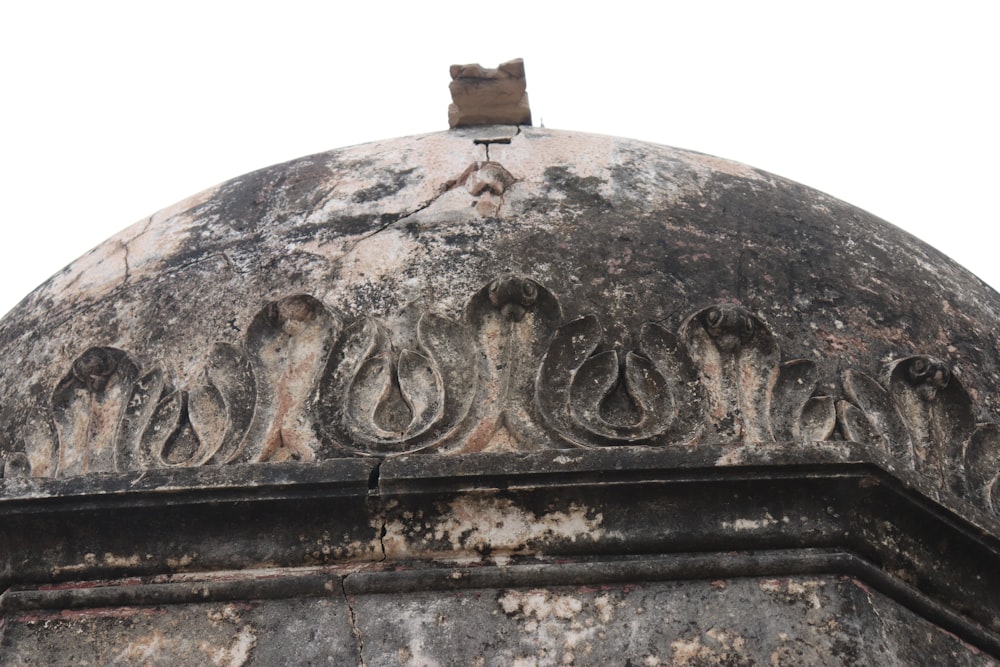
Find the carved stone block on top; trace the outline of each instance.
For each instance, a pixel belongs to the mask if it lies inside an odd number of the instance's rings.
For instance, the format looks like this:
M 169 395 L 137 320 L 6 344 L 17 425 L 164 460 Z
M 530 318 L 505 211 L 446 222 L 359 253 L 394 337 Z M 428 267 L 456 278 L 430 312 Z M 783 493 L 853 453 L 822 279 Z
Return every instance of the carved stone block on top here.
M 453 128 L 480 125 L 531 125 L 531 114 L 527 96 L 523 59 L 516 59 L 501 64 L 495 69 L 485 68 L 477 64 L 463 65 L 453 65 L 450 70 L 452 81 L 449 87 L 453 102 L 449 107 L 449 126 Z

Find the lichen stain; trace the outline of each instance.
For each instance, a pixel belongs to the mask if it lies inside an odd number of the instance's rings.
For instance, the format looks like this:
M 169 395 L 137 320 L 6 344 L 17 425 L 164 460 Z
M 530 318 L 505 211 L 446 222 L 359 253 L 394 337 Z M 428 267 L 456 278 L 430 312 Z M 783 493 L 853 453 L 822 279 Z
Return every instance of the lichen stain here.
M 206 653 L 212 661 L 212 664 L 221 667 L 240 667 L 246 664 L 250 658 L 252 650 L 256 644 L 256 638 L 250 625 L 245 625 L 239 631 L 231 645 L 227 647 L 218 647 L 213 650 L 206 650 Z M 204 643 L 199 646 L 205 648 Z
M 416 540 L 446 542 L 456 554 L 476 552 L 502 558 L 508 555 L 530 553 L 538 543 L 567 540 L 574 543 L 583 538 L 597 542 L 604 537 L 603 514 L 573 503 L 565 511 L 549 512 L 539 516 L 508 499 L 491 497 L 479 498 L 464 497 L 451 501 L 437 519 L 427 524 L 415 525 L 397 518 L 387 522 L 384 543 L 388 555 L 409 551 L 408 542 Z
M 441 667 L 440 663 L 425 652 L 425 644 L 424 640 L 427 630 L 421 620 L 413 616 L 409 616 L 403 622 L 406 634 L 409 638 L 407 645 L 398 651 L 399 664 L 408 667 Z
M 144 664 L 152 661 L 156 658 L 167 654 L 167 645 L 169 641 L 160 630 L 154 630 L 145 636 L 134 640 L 127 645 L 119 654 L 116 661 L 131 664 Z
M 226 640 L 226 636 L 196 639 L 188 635 L 164 632 L 157 628 L 134 638 L 118 652 L 110 664 L 144 665 L 149 664 L 190 664 L 213 665 L 220 667 L 241 667 L 249 662 L 258 640 L 250 624 L 243 624 L 235 605 L 227 605 L 222 608 L 208 613 L 206 629 L 210 630 L 221 625 L 229 625 L 233 628 L 227 632 L 225 628 L 221 628 L 230 638 Z M 236 629 L 235 635 L 229 634 Z
M 221 667 L 239 667 L 247 663 L 256 644 L 257 639 L 250 624 L 242 624 L 229 646 L 219 646 L 216 642 L 204 641 L 198 642 L 198 646 L 212 662 L 212 664 Z M 236 605 L 230 604 L 208 614 L 209 623 L 215 625 L 226 623 L 236 626 L 243 622 Z
M 95 553 L 88 553 L 84 554 L 82 563 L 62 566 L 56 566 L 51 569 L 52 576 L 58 576 L 64 573 L 80 572 L 101 565 L 118 568 L 133 568 L 141 565 L 142 560 L 138 554 L 134 554 L 127 556 L 122 556 L 114 554 L 110 552 L 106 552 L 101 559 Z
M 761 590 L 780 598 L 787 603 L 804 602 L 815 610 L 821 609 L 823 605 L 821 597 L 825 583 L 821 580 L 803 580 L 789 579 L 785 580 L 773 579 L 765 579 L 760 582 L 759 586 Z
M 533 617 L 538 620 L 543 620 L 551 616 L 565 620 L 572 619 L 582 611 L 583 604 L 579 598 L 567 595 L 556 595 L 544 590 L 524 591 L 508 591 L 498 600 L 504 612 L 509 615 L 517 613 Z
M 530 656 L 518 657 L 526 664 L 575 664 L 578 657 L 586 661 L 594 654 L 596 642 L 600 642 L 602 630 L 614 619 L 614 607 L 618 606 L 610 595 L 599 596 L 588 604 L 585 599 L 572 594 L 562 594 L 540 589 L 536 590 L 509 590 L 502 593 L 497 600 L 501 610 L 508 616 L 521 622 L 520 630 L 524 639 L 542 659 Z
M 740 635 L 716 628 L 712 628 L 699 637 L 695 637 L 691 639 L 679 639 L 672 642 L 671 647 L 673 652 L 671 664 L 678 666 L 689 666 L 713 664 L 738 665 L 749 665 L 754 663 L 751 657 L 746 651 L 746 640 Z
M 174 558 L 168 557 L 166 560 L 168 567 L 173 570 L 184 568 L 192 564 L 197 556 L 197 554 L 185 554 L 178 558 Z
M 724 529 L 740 531 L 749 531 L 760 530 L 780 523 L 769 513 L 765 513 L 763 518 L 754 520 L 742 518 L 731 521 L 723 521 L 721 525 Z

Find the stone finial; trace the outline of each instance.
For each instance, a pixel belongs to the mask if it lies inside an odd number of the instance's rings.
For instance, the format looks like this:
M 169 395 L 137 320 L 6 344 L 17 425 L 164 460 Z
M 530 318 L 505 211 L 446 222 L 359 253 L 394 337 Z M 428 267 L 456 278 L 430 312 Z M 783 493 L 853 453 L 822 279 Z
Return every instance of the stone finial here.
M 449 107 L 449 124 L 451 128 L 469 126 L 503 124 L 531 125 L 531 114 L 527 97 L 524 64 L 522 59 L 515 59 L 499 65 L 496 69 L 484 68 L 478 64 L 452 65 L 450 69 L 452 80 L 450 87 L 453 102 Z

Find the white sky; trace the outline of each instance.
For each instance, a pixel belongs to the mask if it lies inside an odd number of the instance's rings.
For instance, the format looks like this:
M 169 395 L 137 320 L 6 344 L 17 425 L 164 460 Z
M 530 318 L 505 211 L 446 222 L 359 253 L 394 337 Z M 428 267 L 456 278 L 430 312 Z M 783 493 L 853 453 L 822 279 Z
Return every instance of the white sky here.
M 994 286 L 1000 285 L 1000 266 L 994 244 L 1000 216 L 995 202 L 1000 168 L 1000 2 L 975 2 L 652 2 L 568 2 L 269 2 L 14 2 L 0 5 L 0 195 L 4 241 L 0 246 L 0 312 L 5 312 L 45 278 L 115 232 L 169 204 L 233 176 L 302 155 L 383 138 L 447 129 L 449 64 L 477 62 L 490 67 L 513 57 L 524 57 L 533 116 L 549 127 L 639 138 L 739 160 L 828 192 L 899 225 L 947 253 Z

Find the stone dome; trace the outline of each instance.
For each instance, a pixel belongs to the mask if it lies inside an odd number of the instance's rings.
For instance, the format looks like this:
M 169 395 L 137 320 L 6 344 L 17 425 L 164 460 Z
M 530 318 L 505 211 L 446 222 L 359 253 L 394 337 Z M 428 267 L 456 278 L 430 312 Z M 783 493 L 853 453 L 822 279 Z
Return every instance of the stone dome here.
M 997 294 L 949 259 L 904 232 L 848 204 L 758 169 L 697 153 L 622 139 L 537 128 L 479 127 L 387 141 L 313 155 L 233 179 L 141 221 L 89 252 L 31 294 L 0 323 L 2 432 L 9 452 L 24 451 L 35 477 L 169 465 L 389 454 L 441 447 L 448 452 L 607 445 L 848 439 L 909 440 L 897 446 L 909 466 L 956 466 L 898 409 L 876 406 L 897 376 L 962 394 L 963 439 L 998 411 Z M 123 444 L 86 457 L 74 430 L 76 390 L 87 392 L 88 374 L 111 371 L 131 381 L 154 371 L 158 396 L 202 424 L 173 423 L 173 443 Z M 312 368 L 296 379 L 298 446 L 237 444 L 235 434 L 197 432 L 225 411 L 243 411 L 247 430 L 262 388 L 243 387 L 240 400 L 219 394 L 240 364 L 277 382 L 292 358 L 265 358 L 267 345 L 277 345 L 297 307 L 308 320 Z M 310 431 L 324 410 L 339 413 L 349 384 L 359 400 L 385 399 L 375 411 Z M 479 345 L 501 306 L 512 329 L 510 342 Z M 494 352 L 515 367 L 509 376 L 484 366 L 478 383 L 467 370 Z M 479 401 L 504 402 L 477 416 L 467 401 L 451 401 L 479 386 Z M 636 373 L 672 395 L 669 407 L 644 394 Z M 712 370 L 719 365 L 744 374 L 745 388 Z M 797 383 L 790 405 L 780 407 L 787 376 Z M 408 392 L 430 392 L 418 416 Z M 431 387 L 411 376 L 419 368 L 435 377 Z M 582 373 L 594 387 L 584 399 Z M 727 351 L 716 345 L 735 332 Z M 231 451 L 209 451 L 223 440 Z M 320 385 L 318 403 L 306 400 Z
M 197 541 L 219 526 L 180 520 L 148 538 L 148 558 L 88 562 L 84 554 L 119 553 L 79 533 L 76 551 L 53 536 L 43 569 L 19 569 L 34 547 L 12 548 L 7 567 L 18 581 L 63 581 L 81 571 L 100 577 L 368 561 L 463 555 L 505 565 L 510 557 L 579 553 L 586 545 L 627 543 L 628 554 L 666 549 L 832 548 L 847 540 L 850 556 L 829 556 L 824 566 L 898 592 L 911 608 L 981 648 L 998 653 L 1000 586 L 970 582 L 983 576 L 998 584 L 995 483 L 1000 466 L 998 313 L 1000 296 L 954 262 L 910 235 L 846 203 L 772 174 L 708 155 L 625 139 L 530 127 L 486 126 L 404 138 L 319 153 L 238 177 L 151 216 L 98 246 L 38 288 L 0 322 L 0 403 L 6 498 L 20 509 L 32 498 L 139 498 L 132 493 L 245 494 L 238 503 L 255 501 L 261 484 L 281 498 L 336 480 L 353 494 L 343 542 L 296 554 L 293 534 L 231 536 L 232 547 Z M 615 512 L 570 495 L 533 507 L 538 524 L 514 542 L 449 523 L 461 539 L 447 537 L 444 503 L 423 508 L 441 521 L 436 539 L 394 514 L 391 494 L 463 493 L 484 484 L 496 492 L 569 474 L 583 488 L 636 474 L 642 485 L 715 476 L 739 487 L 724 508 L 702 497 L 691 510 L 719 520 L 647 539 L 645 520 L 610 527 Z M 886 542 L 880 511 L 905 503 L 911 543 Z M 792 469 L 803 525 L 785 530 L 780 508 Z M 522 502 L 506 495 L 498 505 L 468 505 L 488 520 Z M 749 565 L 741 573 L 811 572 L 797 554 L 794 567 Z M 162 535 L 172 529 L 203 546 L 193 555 Z M 773 470 L 768 493 L 754 491 L 760 469 Z M 944 560 L 958 579 L 931 580 Z M 934 535 L 955 534 L 941 557 Z M 129 544 L 91 527 L 125 552 Z M 588 535 L 565 533 L 567 521 Z M 662 507 L 685 506 L 682 494 Z

